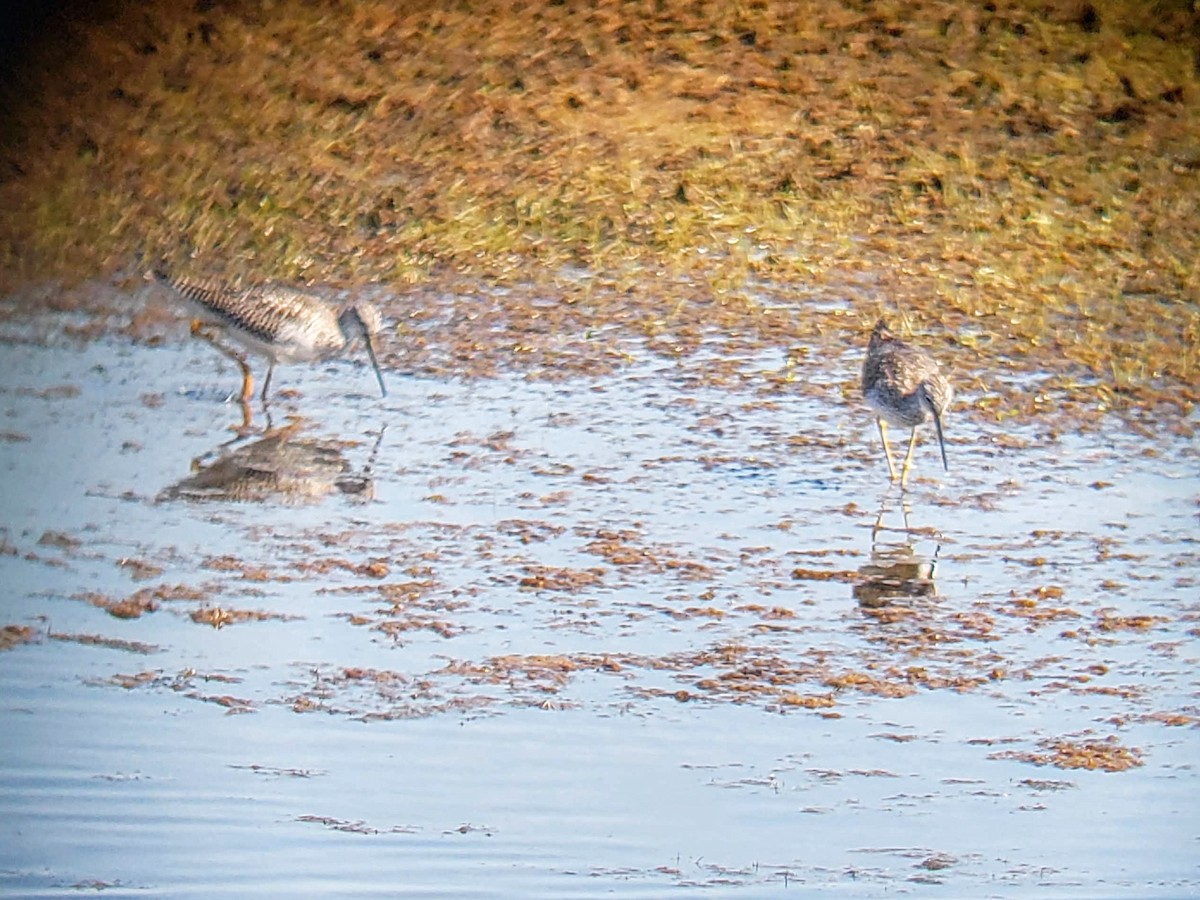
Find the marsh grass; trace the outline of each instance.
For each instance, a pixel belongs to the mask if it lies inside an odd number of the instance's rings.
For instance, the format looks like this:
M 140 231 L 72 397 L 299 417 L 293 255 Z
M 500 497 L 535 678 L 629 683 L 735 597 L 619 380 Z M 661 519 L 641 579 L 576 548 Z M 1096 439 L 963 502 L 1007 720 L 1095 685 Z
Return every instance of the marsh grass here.
M 960 336 L 959 350 L 1047 368 L 1096 405 L 1190 408 L 1195 401 L 1200 337 L 1200 169 L 1197 16 L 1187 2 L 999 2 L 980 6 L 934 2 L 620 2 L 396 4 L 366 2 L 182 4 L 106 3 L 47 19 L 40 38 L 5 85 L 0 177 L 0 289 L 46 280 L 73 282 L 123 268 L 138 252 L 234 277 L 274 277 L 335 284 L 452 285 L 465 278 L 578 300 L 581 274 L 599 279 L 572 315 L 662 334 L 706 327 L 748 330 L 782 346 L 814 331 L 859 329 L 882 309 L 902 310 L 925 330 Z M 760 310 L 764 283 L 834 296 L 848 285 L 871 286 L 849 308 L 781 318 Z M 530 315 L 512 302 L 505 316 Z

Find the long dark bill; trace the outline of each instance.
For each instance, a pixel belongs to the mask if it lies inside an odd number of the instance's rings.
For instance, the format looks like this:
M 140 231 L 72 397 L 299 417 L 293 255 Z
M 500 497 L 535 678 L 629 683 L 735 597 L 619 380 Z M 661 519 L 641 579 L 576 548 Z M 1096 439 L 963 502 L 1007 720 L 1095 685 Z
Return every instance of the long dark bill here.
M 918 388 L 918 396 L 920 404 L 931 413 L 933 419 L 944 468 L 948 472 L 948 464 L 945 449 L 943 431 L 937 406 L 934 402 L 930 389 L 926 383 L 922 382 Z
M 948 471 L 948 465 L 944 442 L 942 427 L 939 414 L 935 406 L 932 409 L 932 415 L 938 440 L 945 471 Z
M 368 333 L 364 341 L 370 361 L 376 375 L 381 391 L 381 396 L 386 398 L 387 392 L 379 365 L 377 359 L 372 338 Z

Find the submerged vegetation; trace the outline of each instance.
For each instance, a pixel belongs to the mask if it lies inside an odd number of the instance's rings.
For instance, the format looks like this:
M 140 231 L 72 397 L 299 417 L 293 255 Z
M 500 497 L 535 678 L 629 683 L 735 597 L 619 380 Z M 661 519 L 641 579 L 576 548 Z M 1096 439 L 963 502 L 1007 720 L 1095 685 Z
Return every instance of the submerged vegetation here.
M 784 347 L 861 329 L 882 309 L 950 336 L 964 352 L 1049 374 L 1045 388 L 1086 397 L 1091 409 L 1191 410 L 1200 378 L 1200 82 L 1200 16 L 1186 0 L 1001 0 L 977 5 L 917 0 L 725 3 L 711 0 L 455 4 L 152 2 L 109 2 L 46 18 L 4 82 L 0 167 L 0 290 L 46 281 L 74 282 L 127 270 L 140 253 L 234 277 L 276 277 L 346 286 L 381 281 L 410 301 L 422 290 L 461 294 L 465 285 L 503 285 L 513 290 L 502 311 L 513 332 L 614 325 L 685 351 L 707 327 Z M 530 300 L 561 299 L 558 310 Z

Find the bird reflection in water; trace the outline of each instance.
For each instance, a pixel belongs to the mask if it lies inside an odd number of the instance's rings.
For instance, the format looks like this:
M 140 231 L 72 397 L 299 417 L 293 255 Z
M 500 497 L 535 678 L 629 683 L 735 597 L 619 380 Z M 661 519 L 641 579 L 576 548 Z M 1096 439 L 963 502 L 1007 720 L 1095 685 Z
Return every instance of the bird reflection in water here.
M 853 586 L 853 595 L 863 609 L 876 609 L 896 603 L 936 597 L 935 571 L 941 543 L 936 545 L 933 554 L 928 557 L 918 554 L 915 536 L 934 534 L 926 529 L 912 529 L 909 524 L 909 507 L 901 502 L 902 528 L 884 526 L 883 519 L 889 511 L 885 500 L 872 529 L 872 544 L 870 562 L 859 568 L 860 580 Z
M 325 438 L 301 437 L 302 421 L 294 421 L 287 426 L 269 430 L 252 442 L 242 443 L 240 439 L 224 444 L 205 457 L 193 460 L 193 473 L 162 491 L 158 501 L 227 502 L 258 503 L 276 502 L 291 505 L 304 505 L 318 502 L 331 494 L 341 494 L 357 502 L 367 502 L 375 498 L 372 471 L 386 427 L 380 429 L 366 464 L 361 471 L 355 472 L 344 451 L 354 446 L 354 442 Z

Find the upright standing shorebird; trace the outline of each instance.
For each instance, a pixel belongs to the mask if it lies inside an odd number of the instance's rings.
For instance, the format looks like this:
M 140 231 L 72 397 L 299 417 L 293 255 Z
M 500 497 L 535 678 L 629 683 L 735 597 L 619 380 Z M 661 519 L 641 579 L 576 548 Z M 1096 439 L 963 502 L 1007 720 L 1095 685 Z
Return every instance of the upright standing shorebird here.
M 941 419 L 953 398 L 953 389 L 936 361 L 926 353 L 895 337 L 881 318 L 872 331 L 862 373 L 862 391 L 865 401 L 876 412 L 878 426 L 892 482 L 898 478 L 887 438 L 887 424 L 910 428 L 912 432 L 900 479 L 902 488 L 906 486 L 917 435 L 917 427 L 932 418 L 939 443 L 944 467 L 948 470 Z
M 381 326 L 381 314 L 372 306 L 363 302 L 336 309 L 315 296 L 286 286 L 267 284 L 241 289 L 232 289 L 213 280 L 171 276 L 161 269 L 155 269 L 152 274 L 161 283 L 171 288 L 186 300 L 196 316 L 191 323 L 192 334 L 207 341 L 239 366 L 243 377 L 241 396 L 244 406 L 252 397 L 252 375 L 245 356 L 219 342 L 216 332 L 220 332 L 250 352 L 267 357 L 269 364 L 260 397 L 265 404 L 275 364 L 323 359 L 341 352 L 358 339 L 363 339 L 383 397 L 387 392 L 376 357 L 374 339 Z

